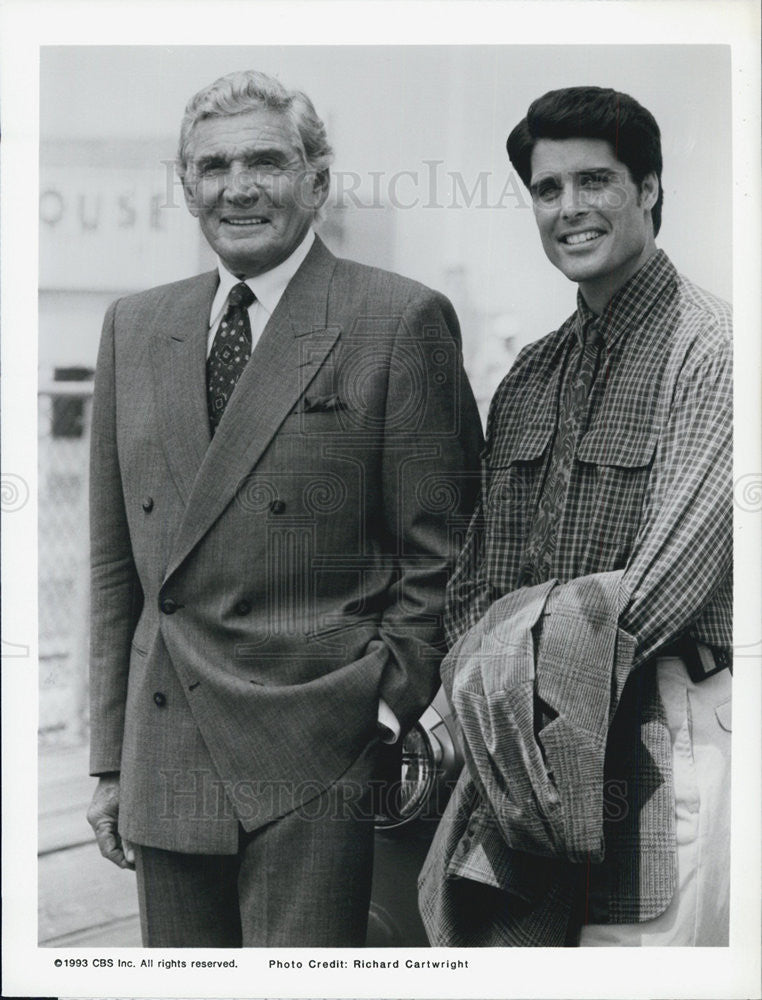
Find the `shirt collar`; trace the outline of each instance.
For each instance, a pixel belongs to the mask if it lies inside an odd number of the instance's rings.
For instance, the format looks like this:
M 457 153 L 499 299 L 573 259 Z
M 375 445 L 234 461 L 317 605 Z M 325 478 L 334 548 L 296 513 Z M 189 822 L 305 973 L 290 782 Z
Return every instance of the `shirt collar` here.
M 310 228 L 302 241 L 288 258 L 272 269 L 260 275 L 244 280 L 256 297 L 257 302 L 264 308 L 269 316 L 273 313 L 288 285 L 307 256 L 315 239 L 314 231 Z M 218 257 L 219 286 L 212 302 L 209 325 L 213 327 L 220 319 L 231 289 L 241 280 L 229 271 Z
M 593 313 L 578 289 L 575 332 L 579 342 L 583 344 L 584 332 L 589 323 L 596 325 L 608 351 L 627 328 L 641 324 L 666 285 L 677 278 L 677 272 L 664 251 L 658 249 L 635 274 L 613 295 L 600 315 Z

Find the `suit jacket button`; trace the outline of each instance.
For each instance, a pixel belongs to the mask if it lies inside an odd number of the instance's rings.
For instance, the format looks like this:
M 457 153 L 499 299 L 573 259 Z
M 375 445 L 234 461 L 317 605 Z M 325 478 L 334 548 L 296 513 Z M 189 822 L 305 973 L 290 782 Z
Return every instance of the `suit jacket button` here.
M 160 708 L 165 706 L 167 701 L 166 696 L 163 692 L 155 692 L 153 696 L 154 703 Z
M 250 601 L 243 599 L 236 604 L 235 609 L 237 615 L 244 616 L 250 613 L 252 609 L 252 606 Z
M 153 510 L 154 504 L 153 498 L 149 496 L 145 496 L 142 501 L 142 508 L 144 512 L 149 513 Z
M 171 598 L 163 598 L 160 603 L 160 608 L 163 613 L 169 615 L 173 614 L 178 610 L 179 606 L 176 601 Z
M 273 514 L 280 514 L 284 513 L 286 509 L 286 505 L 284 501 L 280 500 L 275 500 L 270 503 L 270 509 Z

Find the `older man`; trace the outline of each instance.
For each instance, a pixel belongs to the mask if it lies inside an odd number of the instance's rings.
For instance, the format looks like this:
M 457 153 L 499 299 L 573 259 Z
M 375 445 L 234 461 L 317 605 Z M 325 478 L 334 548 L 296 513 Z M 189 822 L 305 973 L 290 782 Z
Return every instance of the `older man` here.
M 187 204 L 219 260 L 215 271 L 120 300 L 107 312 L 97 369 L 93 413 L 91 491 L 92 565 L 92 774 L 101 777 L 88 815 L 103 854 L 122 867 L 136 866 L 144 943 L 149 946 L 353 946 L 364 942 L 372 864 L 373 828 L 368 795 L 380 738 L 393 739 L 414 721 L 434 693 L 442 645 L 441 616 L 453 526 L 468 511 L 481 432 L 471 392 L 462 369 L 457 319 L 444 296 L 396 275 L 333 257 L 313 231 L 313 222 L 328 193 L 331 149 L 310 99 L 259 73 L 246 71 L 221 78 L 189 101 L 182 125 L 178 162 Z
M 507 140 L 510 159 L 530 191 L 543 247 L 552 264 L 578 285 L 577 311 L 556 331 L 525 348 L 498 390 L 490 408 L 484 494 L 448 590 L 448 628 L 453 647 L 443 668 L 444 682 L 464 731 L 468 766 L 448 808 L 422 877 L 422 907 L 432 941 L 438 944 L 591 945 L 722 945 L 728 942 L 731 587 L 731 331 L 729 307 L 683 278 L 656 244 L 662 209 L 660 132 L 652 115 L 629 95 L 594 86 L 553 91 L 536 100 Z

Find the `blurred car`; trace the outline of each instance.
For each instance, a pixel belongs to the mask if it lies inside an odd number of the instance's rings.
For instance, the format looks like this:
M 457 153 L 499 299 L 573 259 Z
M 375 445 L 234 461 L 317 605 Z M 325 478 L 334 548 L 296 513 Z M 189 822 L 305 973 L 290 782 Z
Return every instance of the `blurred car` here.
M 463 757 L 457 742 L 456 729 L 444 692 L 440 689 L 433 702 L 396 748 L 391 748 L 385 762 L 386 769 L 384 793 L 376 803 L 376 827 L 373 881 L 366 947 L 427 947 L 428 942 L 419 914 L 417 902 L 417 879 L 438 823 L 462 767 Z

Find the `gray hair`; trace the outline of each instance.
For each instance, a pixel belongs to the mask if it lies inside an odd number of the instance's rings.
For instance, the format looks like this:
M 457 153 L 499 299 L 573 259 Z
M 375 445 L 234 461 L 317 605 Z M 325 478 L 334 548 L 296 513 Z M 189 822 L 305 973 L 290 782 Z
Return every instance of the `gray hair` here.
M 187 155 L 191 134 L 197 123 L 207 118 L 229 116 L 263 108 L 282 114 L 290 123 L 296 144 L 307 168 L 319 172 L 327 171 L 333 159 L 333 150 L 328 142 L 324 124 L 307 95 L 298 90 L 289 91 L 277 80 L 259 71 L 248 70 L 230 73 L 220 78 L 194 95 L 188 103 L 182 120 L 177 159 L 177 171 L 182 180 L 185 176 L 187 165 Z

